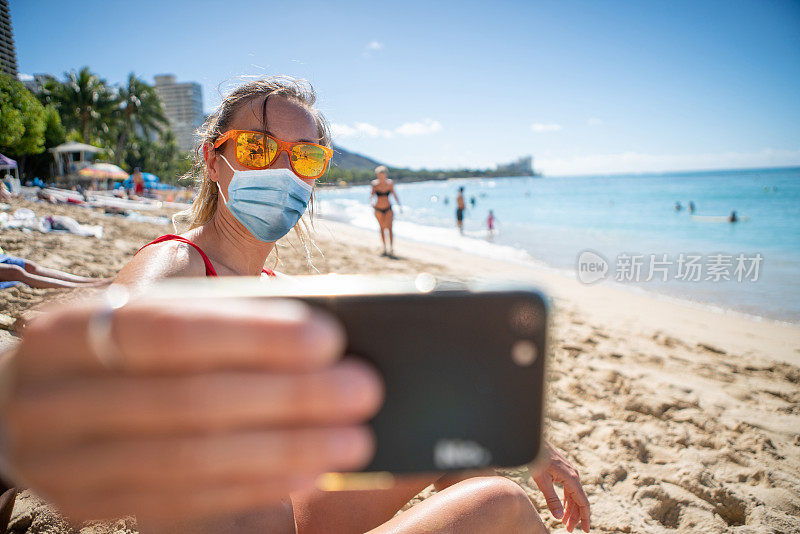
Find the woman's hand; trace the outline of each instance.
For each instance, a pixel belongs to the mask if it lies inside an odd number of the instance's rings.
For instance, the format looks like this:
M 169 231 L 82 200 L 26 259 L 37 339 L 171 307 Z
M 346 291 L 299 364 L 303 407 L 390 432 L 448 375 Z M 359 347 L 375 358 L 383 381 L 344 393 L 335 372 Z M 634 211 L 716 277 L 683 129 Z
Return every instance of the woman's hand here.
M 328 471 L 356 469 L 366 464 L 373 453 L 373 438 L 362 423 L 379 409 L 383 394 L 379 376 L 367 366 L 355 361 L 340 361 L 345 345 L 344 332 L 332 319 L 298 302 L 195 299 L 180 302 L 149 299 L 132 302 L 113 314 L 111 336 L 122 357 L 112 370 L 103 365 L 87 342 L 87 323 L 103 308 L 94 303 L 56 307 L 29 323 L 24 338 L 12 355 L 13 383 L 2 415 L 4 438 L 1 462 L 16 483 L 28 485 L 58 506 L 69 518 L 81 520 L 133 515 L 154 520 L 168 520 L 241 511 L 277 502 L 291 491 L 310 487 L 318 474 Z
M 541 471 L 530 471 L 531 476 L 545 497 L 547 505 L 554 517 L 562 520 L 570 533 L 580 523 L 583 530 L 589 533 L 590 523 L 590 507 L 588 499 L 582 487 L 578 472 L 567 459 L 548 442 L 544 442 L 549 459 Z M 554 483 L 562 484 L 564 492 L 564 503 L 563 507 L 554 487 Z

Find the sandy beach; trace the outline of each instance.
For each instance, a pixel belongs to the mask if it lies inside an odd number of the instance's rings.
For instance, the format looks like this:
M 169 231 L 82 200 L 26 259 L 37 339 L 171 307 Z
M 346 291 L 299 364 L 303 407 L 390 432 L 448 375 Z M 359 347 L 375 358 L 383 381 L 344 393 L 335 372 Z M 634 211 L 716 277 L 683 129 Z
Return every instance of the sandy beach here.
M 398 259 L 381 258 L 378 234 L 334 222 L 316 220 L 311 266 L 296 238 L 279 247 L 278 260 L 271 256 L 267 265 L 287 274 L 337 273 L 414 274 L 424 271 L 445 279 L 484 277 L 520 280 L 539 285 L 552 299 L 554 318 L 551 345 L 548 437 L 578 467 L 592 506 L 592 532 L 768 532 L 785 533 L 800 532 L 800 327 L 718 312 L 603 285 L 589 286 L 536 266 L 496 261 L 449 249 L 400 240 L 394 244 Z M 0 244 L 6 252 L 51 267 L 93 277 L 113 276 L 141 245 L 172 230 L 171 226 L 134 222 L 81 207 L 49 205 L 18 200 L 10 208 L 28 207 L 40 215 L 66 214 L 82 223 L 104 225 L 102 239 L 4 229 Z M 12 532 L 135 532 L 134 520 L 72 528 L 27 490 L 18 497 L 11 524 Z M 0 312 L 10 321 L 50 300 L 80 298 L 75 292 L 14 287 L 0 292 Z M 566 532 L 561 524 L 551 516 L 538 489 L 521 469 L 503 472 L 524 488 L 553 532 Z M 13 333 L 0 329 L 0 341 L 5 347 L 14 343 Z M 417 499 L 428 497 L 434 491 L 429 487 Z

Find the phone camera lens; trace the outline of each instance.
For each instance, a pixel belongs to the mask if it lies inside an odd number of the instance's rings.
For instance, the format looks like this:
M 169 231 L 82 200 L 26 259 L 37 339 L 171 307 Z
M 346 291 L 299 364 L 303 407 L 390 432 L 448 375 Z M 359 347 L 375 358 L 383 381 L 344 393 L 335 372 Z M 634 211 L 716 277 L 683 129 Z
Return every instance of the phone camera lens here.
M 539 326 L 540 320 L 540 313 L 538 309 L 528 302 L 517 304 L 511 308 L 510 323 L 512 328 L 517 334 L 525 336 L 531 336 L 535 334 Z
M 520 340 L 515 342 L 511 350 L 511 355 L 514 362 L 518 365 L 524 367 L 528 366 L 534 363 L 537 357 L 538 353 L 536 346 L 534 343 L 528 340 Z

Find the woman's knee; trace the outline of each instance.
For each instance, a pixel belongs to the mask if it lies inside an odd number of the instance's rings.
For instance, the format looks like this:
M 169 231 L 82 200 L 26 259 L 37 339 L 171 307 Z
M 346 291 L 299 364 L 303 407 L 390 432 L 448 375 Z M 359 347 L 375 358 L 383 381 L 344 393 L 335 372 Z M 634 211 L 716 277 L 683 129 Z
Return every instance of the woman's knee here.
M 476 481 L 473 494 L 478 500 L 476 504 L 484 517 L 490 517 L 499 524 L 505 525 L 517 532 L 547 532 L 533 504 L 528 496 L 520 486 L 512 481 L 499 476 L 471 479 Z M 458 484 L 470 483 L 470 481 L 465 481 Z
M 482 487 L 480 492 L 484 500 L 491 504 L 496 504 L 502 507 L 511 509 L 519 507 L 533 506 L 527 495 L 519 485 L 508 479 L 499 476 L 481 477 Z

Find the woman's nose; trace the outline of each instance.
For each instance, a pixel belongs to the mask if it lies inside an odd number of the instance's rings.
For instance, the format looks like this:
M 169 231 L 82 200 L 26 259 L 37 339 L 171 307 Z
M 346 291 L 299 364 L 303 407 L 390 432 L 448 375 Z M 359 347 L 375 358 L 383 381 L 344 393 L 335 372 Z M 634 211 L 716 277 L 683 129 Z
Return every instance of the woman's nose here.
M 285 151 L 281 151 L 278 156 L 270 167 L 270 168 L 281 169 L 291 169 L 291 167 L 288 153 Z

